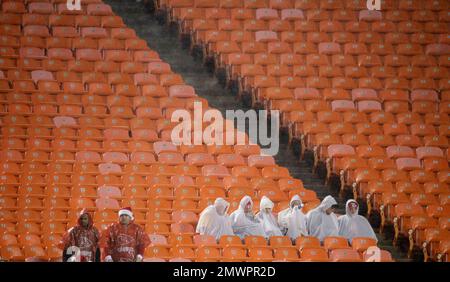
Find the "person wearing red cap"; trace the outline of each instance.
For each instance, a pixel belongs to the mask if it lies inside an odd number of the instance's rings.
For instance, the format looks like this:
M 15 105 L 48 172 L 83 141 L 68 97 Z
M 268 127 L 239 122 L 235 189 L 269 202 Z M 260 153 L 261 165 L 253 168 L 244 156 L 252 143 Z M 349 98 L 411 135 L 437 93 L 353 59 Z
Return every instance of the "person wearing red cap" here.
M 100 245 L 105 250 L 103 251 L 104 257 L 104 261 L 109 262 L 139 262 L 143 260 L 143 255 L 145 248 L 149 245 L 150 241 L 148 235 L 144 232 L 143 228 L 133 222 L 134 219 L 132 211 L 130 207 L 127 207 L 120 210 L 118 214 L 119 216 L 119 223 L 113 223 L 106 229 L 102 237 Z
M 98 244 L 100 238 L 100 234 L 96 227 L 94 227 L 92 217 L 86 210 L 82 210 L 79 215 L 78 221 L 78 225 L 71 228 L 65 233 L 60 242 L 59 246 L 63 251 L 63 261 L 75 262 L 76 261 L 86 262 L 91 261 L 100 261 L 100 252 Z M 79 256 L 78 258 L 77 251 L 74 247 L 79 248 Z

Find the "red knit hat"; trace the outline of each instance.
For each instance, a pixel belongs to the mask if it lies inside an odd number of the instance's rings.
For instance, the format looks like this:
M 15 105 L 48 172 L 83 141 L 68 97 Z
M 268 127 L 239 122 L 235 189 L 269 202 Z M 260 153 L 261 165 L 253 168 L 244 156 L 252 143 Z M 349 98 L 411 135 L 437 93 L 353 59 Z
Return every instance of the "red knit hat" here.
M 127 215 L 131 217 L 131 219 L 134 219 L 133 214 L 131 207 L 124 207 L 126 208 L 121 208 L 123 209 L 119 210 L 119 218 L 122 215 Z

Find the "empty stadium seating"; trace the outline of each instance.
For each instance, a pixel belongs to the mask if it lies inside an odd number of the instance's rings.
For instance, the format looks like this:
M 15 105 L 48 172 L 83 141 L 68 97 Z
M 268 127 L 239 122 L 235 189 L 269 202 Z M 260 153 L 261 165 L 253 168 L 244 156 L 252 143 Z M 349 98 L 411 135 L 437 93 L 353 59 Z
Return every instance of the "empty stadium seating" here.
M 367 261 L 372 259 L 368 248 L 375 244 L 368 238 L 359 238 L 350 244 L 338 237 L 327 238 L 322 245 L 314 238 L 298 238 L 294 243 L 287 237 L 273 238 L 268 242 L 259 238 L 224 237 L 219 241 L 193 233 L 199 212 L 220 196 L 231 202 L 230 212 L 236 209 L 241 197 L 248 194 L 254 199 L 256 209 L 262 195 L 271 195 L 276 211 L 286 207 L 293 193 L 300 194 L 308 210 L 320 203 L 315 193 L 290 176 L 286 168 L 277 166 L 271 157 L 261 158 L 258 145 L 189 145 L 175 146 L 170 141 L 170 133 L 175 124 L 169 121 L 175 109 L 193 110 L 193 102 L 201 102 L 204 109 L 209 108 L 207 101 L 201 97 L 152 50 L 102 0 L 83 0 L 81 11 L 67 9 L 66 0 L 7 0 L 1 2 L 0 23 L 0 118 L 2 143 L 0 155 L 0 256 L 2 260 L 20 261 L 61 260 L 61 251 L 57 246 L 62 234 L 76 223 L 77 212 L 84 208 L 93 212 L 96 226 L 102 230 L 117 220 L 116 211 L 123 206 L 132 206 L 137 221 L 150 234 L 151 242 L 145 253 L 145 261 Z M 158 8 L 167 12 L 170 20 L 178 23 L 182 34 L 188 35 L 194 47 L 200 47 L 206 60 L 213 60 L 217 73 L 225 69 L 227 85 L 237 84 L 239 97 L 250 97 L 252 106 L 281 110 L 281 126 L 288 129 L 290 142 L 300 145 L 300 158 L 313 151 L 315 168 L 325 163 L 328 178 L 339 177 L 341 190 L 351 189 L 355 198 L 366 199 L 370 212 L 381 212 L 382 228 L 391 222 L 395 227 L 394 244 L 402 234 L 410 240 L 410 252 L 414 246 L 423 247 L 426 260 L 448 260 L 449 224 L 449 151 L 448 147 L 450 102 L 448 73 L 450 49 L 448 37 L 448 1 L 434 0 L 427 6 L 421 1 L 401 0 L 383 1 L 383 11 L 366 11 L 366 1 L 320 0 L 243 0 L 159 0 Z M 393 261 L 388 251 L 381 251 L 381 261 Z
M 237 89 L 238 97 L 250 97 L 252 107 L 281 110 L 281 126 L 288 130 L 290 143 L 299 146 L 299 157 L 304 158 L 307 151 L 313 154 L 314 172 L 320 165 L 326 169 L 326 181 L 337 177 L 341 192 L 350 191 L 355 199 L 360 199 L 367 203 L 369 215 L 376 212 L 381 214 L 381 232 L 388 223 L 395 227 L 394 245 L 401 235 L 409 240 L 409 255 L 414 247 L 422 249 L 427 260 L 447 259 L 449 176 L 449 78 L 448 74 L 450 47 L 448 37 L 449 1 L 382 0 L 381 11 L 368 11 L 365 0 L 348 1 L 338 0 L 265 0 L 261 1 L 205 0 L 158 0 L 156 8 L 167 13 L 169 21 L 177 23 L 181 33 L 191 41 L 192 48 L 201 50 L 205 63 L 212 62 L 216 73 L 229 89 Z M 332 260 L 340 260 L 340 254 L 335 253 Z

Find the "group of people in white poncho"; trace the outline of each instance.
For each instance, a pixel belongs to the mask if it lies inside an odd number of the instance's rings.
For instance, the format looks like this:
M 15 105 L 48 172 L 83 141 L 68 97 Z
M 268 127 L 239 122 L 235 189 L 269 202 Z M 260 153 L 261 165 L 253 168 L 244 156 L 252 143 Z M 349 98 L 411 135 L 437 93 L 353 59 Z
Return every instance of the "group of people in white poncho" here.
M 351 244 L 352 238 L 359 237 L 370 237 L 376 240 L 377 239 L 373 230 L 366 218 L 358 214 L 359 207 L 357 202 L 353 200 L 348 200 L 346 204 L 346 214 L 339 217 L 334 213 L 334 208 L 337 204 L 336 200 L 331 196 L 326 196 L 318 206 L 305 214 L 303 211 L 303 204 L 301 199 L 298 195 L 294 195 L 290 201 L 289 206 L 285 209 L 279 212 L 277 218 L 272 212 L 274 204 L 268 197 L 264 196 L 261 199 L 259 212 L 255 215 L 253 212 L 253 202 L 250 196 L 244 196 L 241 200 L 238 209 L 233 212 L 229 215 L 227 213 L 230 204 L 222 198 L 217 198 L 213 204 L 204 209 L 200 215 L 196 230 L 197 233 L 204 235 L 212 235 L 218 240 L 225 235 L 236 235 L 243 239 L 247 236 L 263 236 L 266 238 L 273 236 L 288 236 L 294 241 L 297 237 L 304 236 L 312 236 L 316 237 L 322 242 L 326 236 L 342 236 L 347 238 Z

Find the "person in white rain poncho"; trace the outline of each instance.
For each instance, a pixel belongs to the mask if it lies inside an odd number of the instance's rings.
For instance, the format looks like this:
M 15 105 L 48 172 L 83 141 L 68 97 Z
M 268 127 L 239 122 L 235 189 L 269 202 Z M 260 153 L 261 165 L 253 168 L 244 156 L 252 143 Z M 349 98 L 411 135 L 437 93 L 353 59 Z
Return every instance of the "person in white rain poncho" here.
M 346 214 L 339 217 L 338 220 L 339 232 L 339 236 L 346 237 L 351 244 L 353 238 L 358 237 L 369 237 L 378 240 L 371 226 L 366 218 L 358 214 L 359 208 L 358 203 L 354 200 L 348 200 L 346 204 Z
M 242 239 L 243 239 L 247 236 L 265 236 L 265 234 L 262 223 L 255 217 L 252 210 L 253 206 L 253 203 L 250 196 L 244 196 L 241 200 L 238 209 L 230 215 L 233 229 L 234 233 Z
M 256 216 L 262 224 L 266 237 L 267 238 L 273 236 L 282 236 L 282 234 L 276 219 L 272 213 L 272 210 L 274 206 L 274 204 L 270 199 L 265 196 L 264 195 L 261 199 L 260 204 L 260 210 L 258 214 Z
M 278 214 L 278 221 L 279 225 L 282 229 L 284 234 L 288 236 L 293 240 L 300 236 L 308 236 L 308 231 L 306 225 L 306 217 L 302 210 L 303 204 L 300 197 L 298 195 L 294 195 L 290 201 L 289 207 Z
M 198 223 L 196 228 L 196 232 L 202 235 L 212 235 L 218 240 L 221 236 L 226 235 L 234 235 L 231 225 L 231 220 L 227 213 L 229 206 L 228 202 L 222 198 L 217 198 L 212 206 L 211 204 L 203 210 L 200 215 Z
M 332 236 L 338 236 L 339 231 L 338 226 L 338 220 L 336 216 L 333 211 L 333 206 L 338 204 L 332 196 L 329 195 L 324 198 L 319 206 L 308 212 L 307 217 L 307 228 L 310 236 L 316 237 L 322 242 L 325 237 Z

